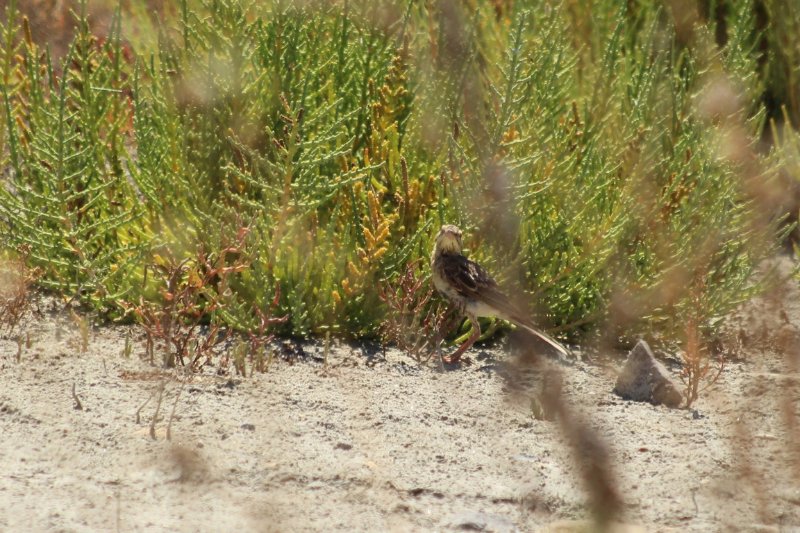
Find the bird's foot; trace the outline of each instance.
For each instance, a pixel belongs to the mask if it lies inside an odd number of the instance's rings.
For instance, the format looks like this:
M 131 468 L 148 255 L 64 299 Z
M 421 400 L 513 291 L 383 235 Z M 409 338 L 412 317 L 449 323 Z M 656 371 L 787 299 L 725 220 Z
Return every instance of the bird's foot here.
M 461 356 L 463 354 L 455 353 L 448 356 L 442 357 L 443 362 L 447 364 L 458 364 L 471 365 L 473 362 L 471 358 L 467 356 Z

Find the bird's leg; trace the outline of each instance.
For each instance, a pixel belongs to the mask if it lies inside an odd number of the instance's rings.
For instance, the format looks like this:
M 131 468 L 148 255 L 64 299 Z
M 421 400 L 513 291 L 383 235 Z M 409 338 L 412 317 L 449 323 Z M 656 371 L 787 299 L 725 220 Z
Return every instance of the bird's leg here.
M 448 363 L 455 363 L 459 361 L 464 352 L 472 346 L 481 336 L 481 330 L 480 325 L 476 317 L 468 313 L 468 315 L 472 328 L 472 333 L 468 339 L 452 354 L 444 358 L 444 361 Z

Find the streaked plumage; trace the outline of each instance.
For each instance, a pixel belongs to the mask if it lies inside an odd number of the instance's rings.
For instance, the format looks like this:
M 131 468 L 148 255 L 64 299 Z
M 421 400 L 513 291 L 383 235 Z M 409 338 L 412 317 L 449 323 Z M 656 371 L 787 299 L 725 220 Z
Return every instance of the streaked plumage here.
M 537 330 L 529 319 L 511 303 L 507 296 L 501 292 L 497 283 L 484 268 L 462 255 L 461 230 L 454 225 L 443 225 L 437 235 L 431 259 L 432 277 L 434 285 L 439 292 L 465 313 L 472 323 L 473 332 L 469 339 L 448 358 L 448 362 L 457 362 L 463 354 L 480 336 L 480 327 L 477 318 L 490 316 L 507 320 L 523 328 L 544 341 L 558 352 L 562 356 L 568 356 L 569 352 L 565 347 L 549 336 Z

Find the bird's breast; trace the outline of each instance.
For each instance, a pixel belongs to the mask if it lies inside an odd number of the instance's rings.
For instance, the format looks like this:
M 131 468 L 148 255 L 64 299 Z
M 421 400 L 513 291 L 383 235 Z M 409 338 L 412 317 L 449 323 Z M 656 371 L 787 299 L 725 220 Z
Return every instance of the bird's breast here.
M 452 297 L 451 293 L 455 293 L 455 292 L 449 283 L 445 281 L 443 277 L 439 274 L 438 269 L 434 267 L 432 274 L 432 279 L 434 286 L 439 292 L 448 297 Z

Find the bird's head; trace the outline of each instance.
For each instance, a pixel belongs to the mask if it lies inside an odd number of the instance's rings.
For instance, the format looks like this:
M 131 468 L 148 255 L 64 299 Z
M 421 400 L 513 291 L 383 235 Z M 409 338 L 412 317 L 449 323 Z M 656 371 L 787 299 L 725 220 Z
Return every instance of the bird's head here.
M 436 236 L 435 244 L 436 250 L 442 253 L 461 253 L 462 247 L 462 232 L 457 226 L 451 225 L 443 225 Z

